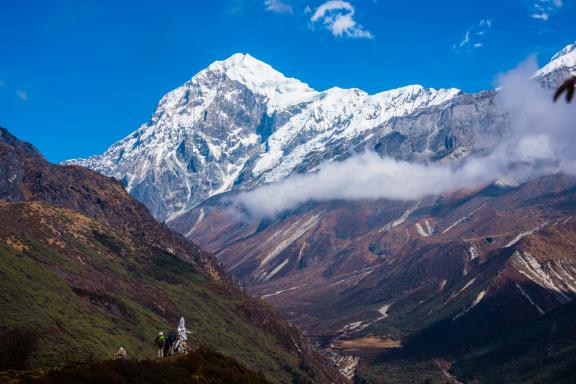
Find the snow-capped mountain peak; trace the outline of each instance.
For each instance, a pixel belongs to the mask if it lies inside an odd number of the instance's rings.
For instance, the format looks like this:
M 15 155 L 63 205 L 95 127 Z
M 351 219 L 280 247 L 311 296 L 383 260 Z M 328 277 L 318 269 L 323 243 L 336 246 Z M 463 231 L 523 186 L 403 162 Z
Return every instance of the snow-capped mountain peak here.
M 565 46 L 562 50 L 555 54 L 551 59 L 551 61 L 553 61 L 560 58 L 561 57 L 574 52 L 576 49 L 576 41 L 575 43 Z
M 157 219 L 170 220 L 202 203 L 210 197 L 227 192 L 252 188 L 262 184 L 279 181 L 292 174 L 313 171 L 320 163 L 340 159 L 367 148 L 374 150 L 383 155 L 410 161 L 427 161 L 460 159 L 474 153 L 489 151 L 505 130 L 506 121 L 494 104 L 494 91 L 468 95 L 456 89 L 435 89 L 414 85 L 372 94 L 356 88 L 346 89 L 335 87 L 319 92 L 299 80 L 285 76 L 267 64 L 247 54 L 235 54 L 225 60 L 215 62 L 163 97 L 151 119 L 127 137 L 113 145 L 103 155 L 68 162 L 85 166 L 122 181 L 130 193 L 145 204 Z M 547 66 L 542 69 L 541 81 L 552 88 L 573 71 L 576 52 L 573 45 L 566 48 Z
M 268 98 L 269 104 L 269 109 L 285 108 L 289 106 L 304 102 L 316 96 L 319 93 L 306 84 L 296 79 L 287 77 L 269 65 L 255 58 L 249 54 L 245 54 L 237 53 L 225 60 L 212 63 L 205 71 L 221 73 L 225 74 L 230 79 L 236 81 L 244 85 L 254 92 L 262 95 Z M 201 71 L 198 76 L 204 75 L 204 71 Z
M 572 69 L 573 70 L 576 65 L 576 42 L 566 46 L 552 57 L 550 62 L 538 71 L 535 76 L 537 77 L 541 77 L 556 71 L 568 69 Z

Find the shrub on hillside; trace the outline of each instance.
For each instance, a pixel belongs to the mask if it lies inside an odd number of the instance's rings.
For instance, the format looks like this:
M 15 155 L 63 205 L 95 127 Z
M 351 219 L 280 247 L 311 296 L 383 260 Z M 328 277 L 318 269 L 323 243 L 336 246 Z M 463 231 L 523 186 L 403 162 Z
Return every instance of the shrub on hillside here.
M 179 383 L 202 384 L 208 383 L 215 384 L 233 383 L 246 384 L 265 384 L 269 383 L 261 373 L 255 373 L 233 359 L 202 347 L 186 356 L 150 361 L 120 360 L 108 361 L 88 366 L 75 366 L 52 371 L 40 378 L 27 378 L 23 380 L 24 383 L 45 384 L 70 383 L 95 383 L 118 384 L 132 383 L 147 384 L 168 384 Z
M 0 332 L 0 370 L 6 370 L 11 369 L 22 370 L 30 368 L 32 365 L 34 356 L 38 349 L 38 339 L 39 335 L 32 330 L 21 328 L 11 329 Z

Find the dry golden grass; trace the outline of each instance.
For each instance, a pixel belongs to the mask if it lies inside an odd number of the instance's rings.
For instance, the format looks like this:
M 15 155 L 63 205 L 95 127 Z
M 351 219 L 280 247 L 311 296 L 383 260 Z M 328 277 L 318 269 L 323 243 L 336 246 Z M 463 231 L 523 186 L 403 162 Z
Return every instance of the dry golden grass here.
M 386 338 L 382 338 L 377 336 L 368 336 L 360 338 L 356 339 L 346 340 L 337 341 L 334 345 L 335 348 L 343 350 L 349 350 L 372 349 L 392 349 L 401 348 L 402 346 L 400 341 Z
M 14 240 L 9 238 L 7 239 L 6 240 L 6 244 L 11 247 L 18 252 L 23 252 L 23 251 L 28 249 L 28 247 L 17 240 Z

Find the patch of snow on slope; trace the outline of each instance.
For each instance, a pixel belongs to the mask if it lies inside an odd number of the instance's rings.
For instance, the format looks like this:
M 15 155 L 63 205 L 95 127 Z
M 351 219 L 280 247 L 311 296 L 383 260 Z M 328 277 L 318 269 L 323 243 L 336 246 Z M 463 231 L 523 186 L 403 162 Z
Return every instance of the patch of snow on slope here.
M 533 234 L 543 229 L 548 223 L 547 221 L 539 226 L 527 231 L 523 232 L 520 233 L 504 246 L 503 248 L 508 248 L 512 246 L 525 237 Z
M 453 298 L 459 295 L 460 294 L 472 285 L 476 280 L 476 278 L 473 278 L 461 289 L 450 297 Z
M 459 224 L 466 220 L 476 213 L 485 206 L 486 206 L 488 202 L 486 202 L 474 210 L 469 214 L 459 219 L 451 225 L 445 229 L 442 233 L 444 234 L 446 233 L 455 227 Z
M 300 288 L 300 286 L 295 286 L 297 287 L 292 287 L 285 289 L 279 290 L 273 293 L 269 294 L 262 295 L 260 298 L 263 299 L 274 296 L 279 295 L 285 292 L 286 292 Z
M 270 274 L 265 275 L 265 276 L 262 281 L 267 281 L 273 277 L 279 272 L 288 264 L 289 260 L 290 259 L 286 259 L 269 273 Z
M 409 217 L 419 206 L 419 204 L 416 204 L 414 207 L 410 208 L 404 212 L 402 216 L 396 220 L 391 223 L 391 227 L 394 228 L 400 225 L 406 221 Z
M 273 259 L 292 244 L 295 241 L 303 235 L 315 225 L 318 223 L 323 213 L 319 213 L 309 218 L 308 220 L 301 224 L 297 221 L 297 228 L 294 228 L 295 230 L 291 235 L 282 241 L 270 252 L 264 257 L 260 263 L 259 268 L 263 268 L 265 266 Z
M 503 188 L 511 188 L 518 187 L 519 183 L 515 180 L 509 177 L 502 177 L 498 179 L 493 183 L 496 185 Z
M 467 307 L 461 312 L 457 314 L 453 317 L 452 321 L 454 321 L 461 317 L 467 313 L 482 301 L 486 294 L 486 290 L 480 292 L 469 306 Z
M 576 294 L 576 288 L 574 276 L 567 271 L 562 263 L 558 260 L 552 262 L 549 269 L 564 286 L 565 290 Z M 568 266 L 574 268 L 570 265 L 566 265 Z
M 423 227 L 420 222 L 417 222 L 415 226 L 416 226 L 417 232 L 423 237 L 428 237 L 432 235 L 433 233 L 433 229 L 430 224 L 428 220 L 427 219 L 424 221 L 426 228 Z
M 414 207 L 410 208 L 403 213 L 399 218 L 393 221 L 388 223 L 378 230 L 379 233 L 389 231 L 389 230 L 398 226 L 404 223 L 415 210 L 419 207 L 419 203 L 414 206 Z
M 205 215 L 205 213 L 204 208 L 200 208 L 200 210 L 197 218 L 194 224 L 191 228 L 186 234 L 185 237 L 189 237 L 200 222 L 204 219 Z
M 545 313 L 546 312 L 542 310 L 540 306 L 538 306 L 535 302 L 524 290 L 517 282 L 515 285 L 520 292 L 538 311 L 540 315 L 544 315 Z
M 388 316 L 387 312 L 390 307 L 390 304 L 386 304 L 378 309 L 378 312 L 383 316 L 382 318 L 388 317 Z
M 445 279 L 441 281 L 439 286 L 439 290 L 440 292 L 443 291 L 444 288 L 447 282 L 447 280 Z
M 417 222 L 415 226 L 417 230 L 417 231 L 420 235 L 420 236 L 424 237 L 428 237 L 429 236 L 428 233 L 425 232 L 423 228 L 419 222 Z
M 434 233 L 434 229 L 428 220 L 429 219 L 425 219 L 425 223 L 426 227 L 427 230 L 429 235 L 432 235 Z
M 477 249 L 474 245 L 471 245 L 469 249 L 470 255 L 470 259 L 471 261 L 477 259 L 479 257 L 479 253 Z
M 300 249 L 298 254 L 297 261 L 300 261 L 304 253 L 303 254 L 306 244 L 306 242 L 304 241 Z
M 555 284 L 554 280 L 539 262 L 531 255 L 525 252 L 521 253 L 517 251 L 513 255 L 513 262 L 520 273 L 532 281 L 541 286 L 556 293 L 564 302 L 570 301 L 570 298 Z
M 392 304 L 386 304 L 377 309 L 378 313 L 382 316 L 377 317 L 377 318 L 372 320 L 358 321 L 348 324 L 337 333 L 348 334 L 354 332 L 359 332 L 363 330 L 369 326 L 375 323 L 388 317 L 388 310 Z

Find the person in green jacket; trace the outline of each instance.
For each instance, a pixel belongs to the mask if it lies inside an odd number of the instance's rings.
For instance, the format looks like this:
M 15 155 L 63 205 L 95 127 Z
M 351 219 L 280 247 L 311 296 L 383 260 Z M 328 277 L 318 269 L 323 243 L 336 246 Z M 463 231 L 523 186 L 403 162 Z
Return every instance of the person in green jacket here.
M 158 349 L 157 352 L 157 357 L 159 358 L 163 358 L 164 356 L 164 349 L 166 342 L 166 337 L 165 337 L 163 332 L 161 330 L 155 340 Z

